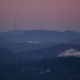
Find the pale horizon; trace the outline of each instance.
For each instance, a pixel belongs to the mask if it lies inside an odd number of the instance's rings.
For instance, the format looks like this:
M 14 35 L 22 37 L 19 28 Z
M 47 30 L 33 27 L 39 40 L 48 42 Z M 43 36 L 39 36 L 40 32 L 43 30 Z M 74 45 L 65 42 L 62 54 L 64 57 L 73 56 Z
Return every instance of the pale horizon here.
M 12 30 L 14 30 L 15 24 L 15 20 L 16 18 L 16 23 L 17 29 L 24 30 L 55 30 L 60 31 L 71 30 L 75 31 L 80 32 L 80 0 L 45 0 L 47 1 L 43 0 L 0 0 L 0 32 Z

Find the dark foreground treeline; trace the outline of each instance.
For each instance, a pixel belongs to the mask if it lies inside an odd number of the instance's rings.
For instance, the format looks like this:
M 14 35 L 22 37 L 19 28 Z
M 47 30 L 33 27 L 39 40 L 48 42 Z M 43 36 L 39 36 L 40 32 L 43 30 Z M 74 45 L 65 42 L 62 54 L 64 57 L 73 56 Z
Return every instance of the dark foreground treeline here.
M 67 57 L 65 58 L 61 58 L 45 59 L 41 59 L 34 61 L 26 61 L 22 63 L 21 62 L 17 64 L 4 65 L 0 65 L 0 80 L 80 80 L 80 58 L 78 57 Z

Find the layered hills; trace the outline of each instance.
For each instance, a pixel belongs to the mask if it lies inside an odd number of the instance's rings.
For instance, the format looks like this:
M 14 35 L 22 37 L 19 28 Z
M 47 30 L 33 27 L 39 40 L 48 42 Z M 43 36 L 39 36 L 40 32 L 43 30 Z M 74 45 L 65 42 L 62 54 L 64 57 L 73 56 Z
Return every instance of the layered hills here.
M 11 31 L 0 33 L 0 38 L 5 38 L 3 39 L 7 40 L 11 42 L 18 43 L 23 43 L 33 41 L 31 42 L 45 43 L 51 42 L 62 43 L 66 43 L 72 40 L 80 38 L 80 33 L 73 31 L 66 31 L 62 32 L 50 30 L 33 30 L 29 31 L 25 30 L 15 30 Z
M 13 63 L 22 62 L 28 60 L 34 60 L 38 59 L 51 58 L 58 57 L 60 54 L 60 58 L 61 56 L 65 56 L 66 53 L 67 57 L 69 55 L 70 56 L 74 55 L 79 56 L 78 54 L 80 53 L 79 50 L 80 52 L 80 45 L 68 44 L 60 44 L 58 45 L 57 45 L 50 47 L 40 49 L 34 50 L 27 52 L 15 53 L 12 51 L 4 48 L 0 48 L 0 63 L 2 64 Z M 68 50 L 70 51 L 67 51 Z

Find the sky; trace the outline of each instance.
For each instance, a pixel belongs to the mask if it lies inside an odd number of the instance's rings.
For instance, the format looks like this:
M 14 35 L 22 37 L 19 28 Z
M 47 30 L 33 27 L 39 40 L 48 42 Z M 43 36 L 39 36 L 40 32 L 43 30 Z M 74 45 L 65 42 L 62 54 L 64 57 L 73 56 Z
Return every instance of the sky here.
M 4 31 L 14 30 L 15 24 L 15 18 L 16 20 L 16 25 L 18 30 L 55 30 L 59 31 L 72 30 L 80 32 L 80 0 L 0 0 L 0 30 L 1 32 Z

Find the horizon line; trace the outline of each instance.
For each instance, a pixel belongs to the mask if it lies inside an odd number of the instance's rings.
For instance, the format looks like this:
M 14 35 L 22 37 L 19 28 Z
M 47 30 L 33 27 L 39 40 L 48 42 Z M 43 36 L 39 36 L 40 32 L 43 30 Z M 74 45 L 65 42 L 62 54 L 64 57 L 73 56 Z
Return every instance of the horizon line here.
M 0 32 L 4 32 L 15 31 L 51 31 L 62 32 L 71 31 L 80 33 L 80 31 L 70 30 L 58 31 L 60 30 L 50 30 L 38 29 L 26 30 L 28 29 L 24 30 L 26 29 L 20 30 L 22 29 L 15 29 L 17 30 L 13 30 L 1 31 Z

